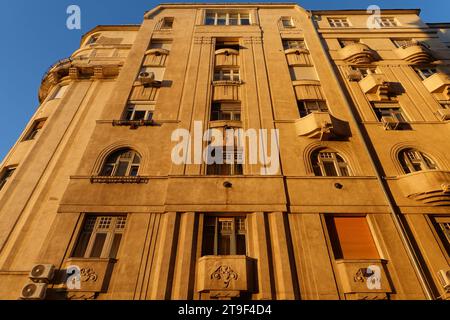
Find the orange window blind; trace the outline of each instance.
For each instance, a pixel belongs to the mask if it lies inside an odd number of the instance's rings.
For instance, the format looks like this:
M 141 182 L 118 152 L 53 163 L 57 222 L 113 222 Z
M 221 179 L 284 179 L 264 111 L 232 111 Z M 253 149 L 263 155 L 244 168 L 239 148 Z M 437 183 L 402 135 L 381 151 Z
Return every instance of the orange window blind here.
M 330 237 L 336 259 L 379 259 L 380 257 L 370 230 L 369 226 L 365 217 L 330 217 L 327 222 L 330 234 Z

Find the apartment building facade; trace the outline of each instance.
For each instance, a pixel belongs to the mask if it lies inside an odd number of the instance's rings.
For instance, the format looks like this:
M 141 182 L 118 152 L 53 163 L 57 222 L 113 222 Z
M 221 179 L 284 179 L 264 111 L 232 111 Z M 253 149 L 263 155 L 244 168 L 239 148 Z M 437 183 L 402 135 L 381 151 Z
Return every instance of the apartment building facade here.
M 58 62 L 45 74 L 39 92 L 40 105 L 25 131 L 0 165 L 0 298 L 7 299 L 253 299 L 333 299 L 448 299 L 450 206 L 449 120 L 450 116 L 448 25 L 422 23 L 418 10 L 385 10 L 368 25 L 369 13 L 358 10 L 334 11 L 308 11 L 293 3 L 256 4 L 163 4 L 146 13 L 142 25 L 98 26 L 83 36 L 80 48 L 69 58 Z M 232 149 L 226 147 L 228 140 L 209 147 L 204 131 L 213 129 L 217 134 L 234 130 Z M 225 161 L 201 161 L 204 149 L 208 157 Z M 182 142 L 185 133 L 191 133 L 187 143 Z M 185 146 L 189 153 L 177 148 L 177 144 Z

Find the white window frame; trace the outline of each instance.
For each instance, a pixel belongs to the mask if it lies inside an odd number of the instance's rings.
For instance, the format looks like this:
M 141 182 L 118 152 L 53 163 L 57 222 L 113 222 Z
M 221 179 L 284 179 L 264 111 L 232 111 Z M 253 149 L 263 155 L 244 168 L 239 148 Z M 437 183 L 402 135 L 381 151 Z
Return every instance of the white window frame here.
M 298 100 L 298 109 L 300 117 L 304 117 L 314 112 L 329 112 L 326 100 Z M 300 104 L 303 103 L 304 107 L 303 113 L 307 113 L 303 116 L 302 113 L 300 109 Z
M 317 165 L 321 172 L 321 176 L 326 177 L 328 176 L 325 167 L 325 163 L 329 163 L 333 164 L 338 177 L 347 176 L 352 176 L 352 172 L 348 163 L 341 155 L 337 152 L 326 150 L 322 150 L 317 153 L 317 159 L 312 159 L 313 161 L 317 161 Z M 314 167 L 314 162 L 313 165 Z
M 248 12 L 220 11 L 213 11 L 207 10 L 205 14 L 205 19 L 204 23 L 205 25 L 226 26 L 246 25 L 248 24 L 242 24 L 242 20 L 248 20 L 249 22 L 248 26 L 249 25 L 252 25 L 252 21 L 251 14 Z M 230 16 L 233 15 L 237 15 L 237 24 L 230 24 Z M 214 23 L 212 24 L 207 24 L 208 15 L 214 15 Z M 225 24 L 218 24 L 219 18 L 219 16 L 222 16 L 225 15 Z M 248 19 L 245 18 L 247 15 Z
M 433 75 L 438 72 L 436 68 L 434 67 L 423 67 L 425 68 L 418 67 L 414 68 L 414 69 L 418 75 L 422 80 L 425 80 Z
M 304 39 L 283 39 L 283 48 L 284 50 L 293 49 L 307 49 L 306 42 L 305 43 Z
M 293 18 L 290 16 L 284 16 L 280 18 L 281 24 L 283 28 L 294 28 L 295 26 Z M 287 24 L 284 23 L 287 22 Z
M 376 24 L 383 28 L 398 27 L 399 25 L 398 20 L 394 17 L 388 17 L 390 16 L 385 17 L 381 16 L 383 17 L 377 17 L 375 18 Z
M 351 25 L 349 19 L 346 17 L 329 17 L 328 20 L 330 27 L 335 28 L 347 28 L 351 27 Z
M 408 118 L 401 107 L 399 105 L 395 104 L 382 104 L 374 103 L 373 105 L 372 103 L 373 110 L 377 119 L 377 120 L 381 122 L 381 118 L 385 116 L 389 116 L 394 118 L 397 119 L 400 123 L 404 123 L 408 122 Z M 378 116 L 377 112 L 378 108 L 381 112 L 381 110 L 385 110 L 389 111 L 389 114 L 381 115 L 380 119 Z
M 417 43 L 413 38 L 391 38 L 392 43 L 398 48 L 404 48 L 408 47 Z
M 220 235 L 226 235 L 230 237 L 230 251 L 227 255 L 237 255 L 237 243 L 238 235 L 244 236 L 245 246 L 245 256 L 248 252 L 248 236 L 247 217 L 245 216 L 228 217 L 216 216 L 208 216 L 208 215 L 204 217 L 204 234 L 207 234 L 205 229 L 207 220 L 211 220 L 214 219 L 214 236 L 213 255 L 215 256 L 219 255 L 220 239 Z M 202 254 L 204 257 L 205 246 L 204 239 L 202 242 Z M 231 227 L 229 228 L 222 228 L 226 225 Z
M 405 173 L 410 173 L 423 171 L 430 170 L 438 170 L 438 167 L 436 163 L 432 158 L 420 151 L 416 149 L 407 149 L 401 151 L 399 155 L 399 159 Z M 421 168 L 420 170 L 416 168 L 417 164 Z M 405 165 L 408 170 L 405 170 Z
M 142 111 L 146 113 L 143 120 L 148 121 L 148 120 L 152 120 L 155 108 L 155 106 L 153 105 L 129 104 L 127 108 L 126 112 L 124 116 L 125 120 L 133 121 L 136 120 L 135 117 L 136 112 Z
M 241 80 L 240 77 L 240 72 L 239 68 L 219 68 L 221 69 L 216 69 L 214 75 L 214 81 L 233 81 L 238 82 Z M 229 74 L 229 80 L 226 80 L 225 77 L 226 74 Z
M 120 177 L 139 176 L 139 171 L 140 173 L 142 159 L 140 155 L 135 151 L 131 149 L 124 150 L 118 150 L 109 154 L 102 166 L 100 173 L 100 176 L 105 176 L 104 173 L 106 167 L 108 166 L 112 167 L 111 173 L 106 176 L 115 177 Z M 118 176 L 117 173 L 120 167 L 120 163 L 127 163 L 127 167 L 125 172 L 123 176 Z M 123 151 L 117 158 L 114 162 L 108 160 L 113 156 L 113 155 L 119 151 Z M 125 158 L 124 155 L 127 153 L 131 153 L 130 158 Z M 133 170 L 137 170 L 135 175 L 130 175 Z M 138 162 L 134 161 L 138 158 Z

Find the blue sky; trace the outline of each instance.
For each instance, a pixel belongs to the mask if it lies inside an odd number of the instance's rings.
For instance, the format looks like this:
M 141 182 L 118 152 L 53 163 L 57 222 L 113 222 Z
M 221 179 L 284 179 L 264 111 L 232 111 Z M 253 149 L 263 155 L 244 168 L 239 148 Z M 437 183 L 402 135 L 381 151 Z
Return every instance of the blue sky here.
M 144 12 L 150 9 L 160 2 L 154 1 L 130 0 L 126 1 L 120 0 L 70 0 L 41 0 L 37 1 L 23 0 L 2 0 L 0 4 L 1 13 L 0 24 L 2 47 L 0 51 L 1 70 L 0 83 L 0 101 L 1 115 L 3 120 L 0 126 L 0 160 L 4 157 L 15 142 L 38 106 L 37 94 L 42 76 L 49 66 L 58 60 L 69 56 L 79 45 L 81 36 L 97 25 L 106 24 L 137 24 L 141 22 Z M 373 4 L 379 5 L 382 9 L 393 8 L 422 8 L 422 19 L 428 22 L 443 22 L 450 21 L 450 1 L 424 0 L 398 0 L 394 1 L 376 0 L 340 1 L 308 0 L 298 2 L 307 9 L 364 9 Z M 81 8 L 82 30 L 67 30 L 66 25 L 66 8 L 72 4 L 76 4 Z

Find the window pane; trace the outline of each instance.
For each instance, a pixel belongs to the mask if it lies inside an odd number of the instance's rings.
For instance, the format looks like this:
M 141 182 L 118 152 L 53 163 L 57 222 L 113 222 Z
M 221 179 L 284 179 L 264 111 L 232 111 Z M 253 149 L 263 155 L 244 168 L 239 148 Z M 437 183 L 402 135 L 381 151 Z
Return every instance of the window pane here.
M 239 255 L 246 255 L 246 239 L 245 235 L 237 235 L 236 242 L 236 254 Z
M 77 244 L 73 254 L 73 257 L 83 258 L 85 256 L 87 247 L 91 236 L 91 233 L 89 232 L 83 232 L 80 236 L 77 242 Z
M 139 166 L 132 166 L 130 170 L 130 174 L 128 175 L 133 176 L 138 176 L 138 174 Z
M 231 253 L 231 235 L 227 234 L 223 235 L 224 234 L 220 234 L 219 237 L 218 251 L 218 255 L 230 255 Z
M 146 111 L 135 111 L 133 120 L 143 120 L 145 119 Z
M 114 259 L 115 257 L 116 259 L 117 255 L 119 248 L 122 237 L 122 234 L 115 234 L 114 237 L 110 253 L 109 257 Z
M 217 21 L 217 25 L 225 25 L 226 23 L 226 14 L 222 13 L 219 13 L 218 16 Z
M 325 171 L 325 175 L 328 176 L 338 176 L 336 170 L 336 168 L 334 162 L 325 161 L 324 160 L 323 165 Z
M 124 176 L 126 175 L 129 163 L 128 162 L 120 161 L 118 167 L 118 169 L 116 171 L 115 176 Z
M 330 230 L 330 236 L 336 259 L 379 259 L 379 255 L 374 241 L 366 219 L 365 217 L 333 217 L 328 220 L 329 232 Z
M 203 238 L 202 254 L 203 256 L 208 255 L 214 255 L 215 234 L 216 224 L 216 218 L 214 217 L 205 217 L 204 228 L 203 233 L 204 231 Z
M 215 21 L 215 13 L 208 13 L 206 17 L 206 19 L 205 24 L 208 25 L 214 25 Z
M 103 233 L 97 233 L 96 236 L 95 240 L 90 256 L 92 258 L 100 258 L 102 253 L 103 248 L 105 243 L 107 234 Z
M 114 165 L 108 164 L 106 164 L 103 168 L 101 173 L 100 176 L 111 176 L 114 168 Z
M 230 14 L 229 15 L 229 25 L 237 25 L 238 23 L 238 14 L 236 13 L 232 13 Z
M 249 14 L 240 14 L 240 24 L 243 25 L 250 25 L 250 18 Z

